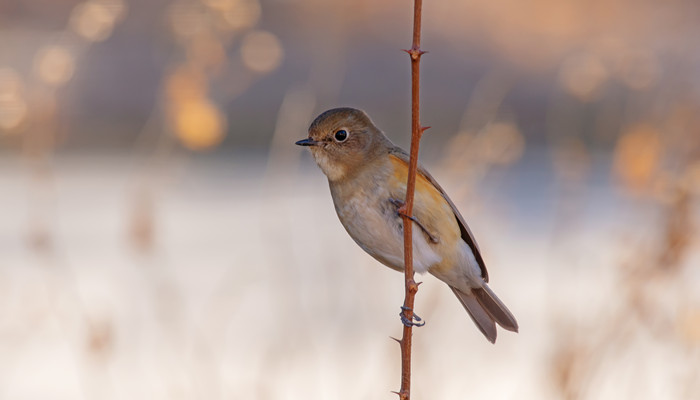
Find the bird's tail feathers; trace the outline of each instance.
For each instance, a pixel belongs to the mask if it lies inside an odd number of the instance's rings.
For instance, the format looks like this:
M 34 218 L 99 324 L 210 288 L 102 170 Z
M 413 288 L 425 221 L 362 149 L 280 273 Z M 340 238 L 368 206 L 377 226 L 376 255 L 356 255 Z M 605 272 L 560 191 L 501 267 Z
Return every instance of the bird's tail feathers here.
M 470 291 L 469 293 L 465 293 L 453 287 L 451 288 L 460 301 L 475 324 L 486 338 L 492 343 L 495 343 L 497 332 L 494 320 L 481 305 L 474 294 Z
M 473 288 L 467 293 L 451 286 L 451 288 L 460 301 L 471 318 L 485 337 L 494 344 L 497 336 L 496 323 L 505 329 L 514 332 L 518 332 L 518 324 L 514 317 L 508 309 L 485 283 L 482 288 Z
M 505 305 L 490 288 L 485 282 L 482 287 L 477 289 L 472 289 L 480 305 L 485 309 L 488 314 L 492 316 L 496 323 L 505 329 L 514 332 L 518 332 L 518 324 L 516 319 Z

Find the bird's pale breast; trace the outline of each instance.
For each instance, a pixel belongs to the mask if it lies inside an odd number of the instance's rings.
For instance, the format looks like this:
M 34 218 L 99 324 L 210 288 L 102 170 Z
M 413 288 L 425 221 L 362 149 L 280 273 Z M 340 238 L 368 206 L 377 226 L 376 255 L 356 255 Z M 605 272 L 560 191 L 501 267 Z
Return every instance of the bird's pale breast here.
M 341 222 L 355 242 L 367 252 L 385 265 L 398 270 L 403 270 L 403 240 L 402 221 L 390 199 L 403 201 L 405 197 L 407 176 L 407 166 L 404 161 L 390 154 L 384 159 L 366 168 L 351 179 L 338 183 L 331 183 L 331 188 L 337 213 Z M 462 255 L 460 233 L 456 218 L 450 206 L 439 191 L 423 176 L 419 174 L 417 178 L 414 206 L 414 215 L 430 234 L 437 238 L 438 243 L 431 242 L 427 233 L 414 223 L 413 233 L 414 267 L 417 272 L 430 272 L 435 273 L 442 269 L 451 269 L 461 262 Z

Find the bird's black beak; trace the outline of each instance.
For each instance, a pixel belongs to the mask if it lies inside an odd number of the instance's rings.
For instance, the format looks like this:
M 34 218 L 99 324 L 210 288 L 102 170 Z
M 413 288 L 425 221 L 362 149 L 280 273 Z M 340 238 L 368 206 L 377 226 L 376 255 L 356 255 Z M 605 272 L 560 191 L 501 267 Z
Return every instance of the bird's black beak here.
M 296 145 L 303 146 L 314 146 L 318 144 L 318 142 L 310 138 L 306 138 L 308 139 L 303 139 L 296 142 L 295 143 Z

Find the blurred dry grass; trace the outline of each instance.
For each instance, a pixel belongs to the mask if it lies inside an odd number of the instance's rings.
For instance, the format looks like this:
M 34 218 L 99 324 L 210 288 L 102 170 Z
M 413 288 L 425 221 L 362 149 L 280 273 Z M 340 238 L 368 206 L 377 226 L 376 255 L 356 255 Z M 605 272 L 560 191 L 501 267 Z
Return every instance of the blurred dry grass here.
M 400 2 L 280 2 L 249 0 L 67 1 L 0 1 L 0 372 L 0 398 L 248 398 L 263 399 L 392 398 L 398 375 L 398 348 L 386 337 L 399 332 L 398 311 L 403 285 L 400 275 L 381 268 L 353 244 L 337 223 L 322 175 L 291 143 L 302 136 L 315 113 L 338 104 L 361 103 L 396 142 L 408 142 L 407 60 L 396 50 L 407 45 L 410 9 Z M 699 30 L 695 2 L 498 1 L 434 2 L 425 5 L 425 46 L 429 50 L 423 82 L 425 123 L 434 127 L 424 139 L 424 160 L 467 217 L 483 248 L 495 287 L 523 324 L 520 335 L 502 335 L 495 347 L 484 342 L 450 294 L 428 277 L 418 296 L 418 311 L 429 322 L 415 336 L 415 398 L 692 398 L 700 397 L 700 252 L 698 246 L 700 168 L 700 59 L 691 51 Z M 100 57 L 117 62 L 115 66 L 91 69 Z M 103 89 L 103 97 L 83 93 Z

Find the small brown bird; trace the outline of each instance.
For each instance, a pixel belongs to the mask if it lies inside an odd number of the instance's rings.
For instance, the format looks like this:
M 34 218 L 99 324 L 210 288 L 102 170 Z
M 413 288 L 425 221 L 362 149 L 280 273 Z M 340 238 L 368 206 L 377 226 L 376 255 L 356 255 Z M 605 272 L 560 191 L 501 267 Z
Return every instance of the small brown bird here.
M 373 123 L 364 111 L 351 108 L 335 108 L 322 113 L 310 125 L 308 138 L 295 142 L 301 146 L 309 146 L 313 157 L 328 179 L 336 212 L 342 224 L 355 242 L 376 260 L 393 269 L 403 272 L 403 221 L 397 211 L 405 199 L 408 170 L 408 154 L 392 143 Z M 488 286 L 488 275 L 485 264 L 471 231 L 453 203 L 431 175 L 420 165 L 417 177 L 413 212 L 414 222 L 419 229 L 413 229 L 413 255 L 415 271 L 421 273 L 429 272 L 451 288 L 481 332 L 494 344 L 497 336 L 496 323 L 507 330 L 518 332 L 518 325 L 513 315 Z

